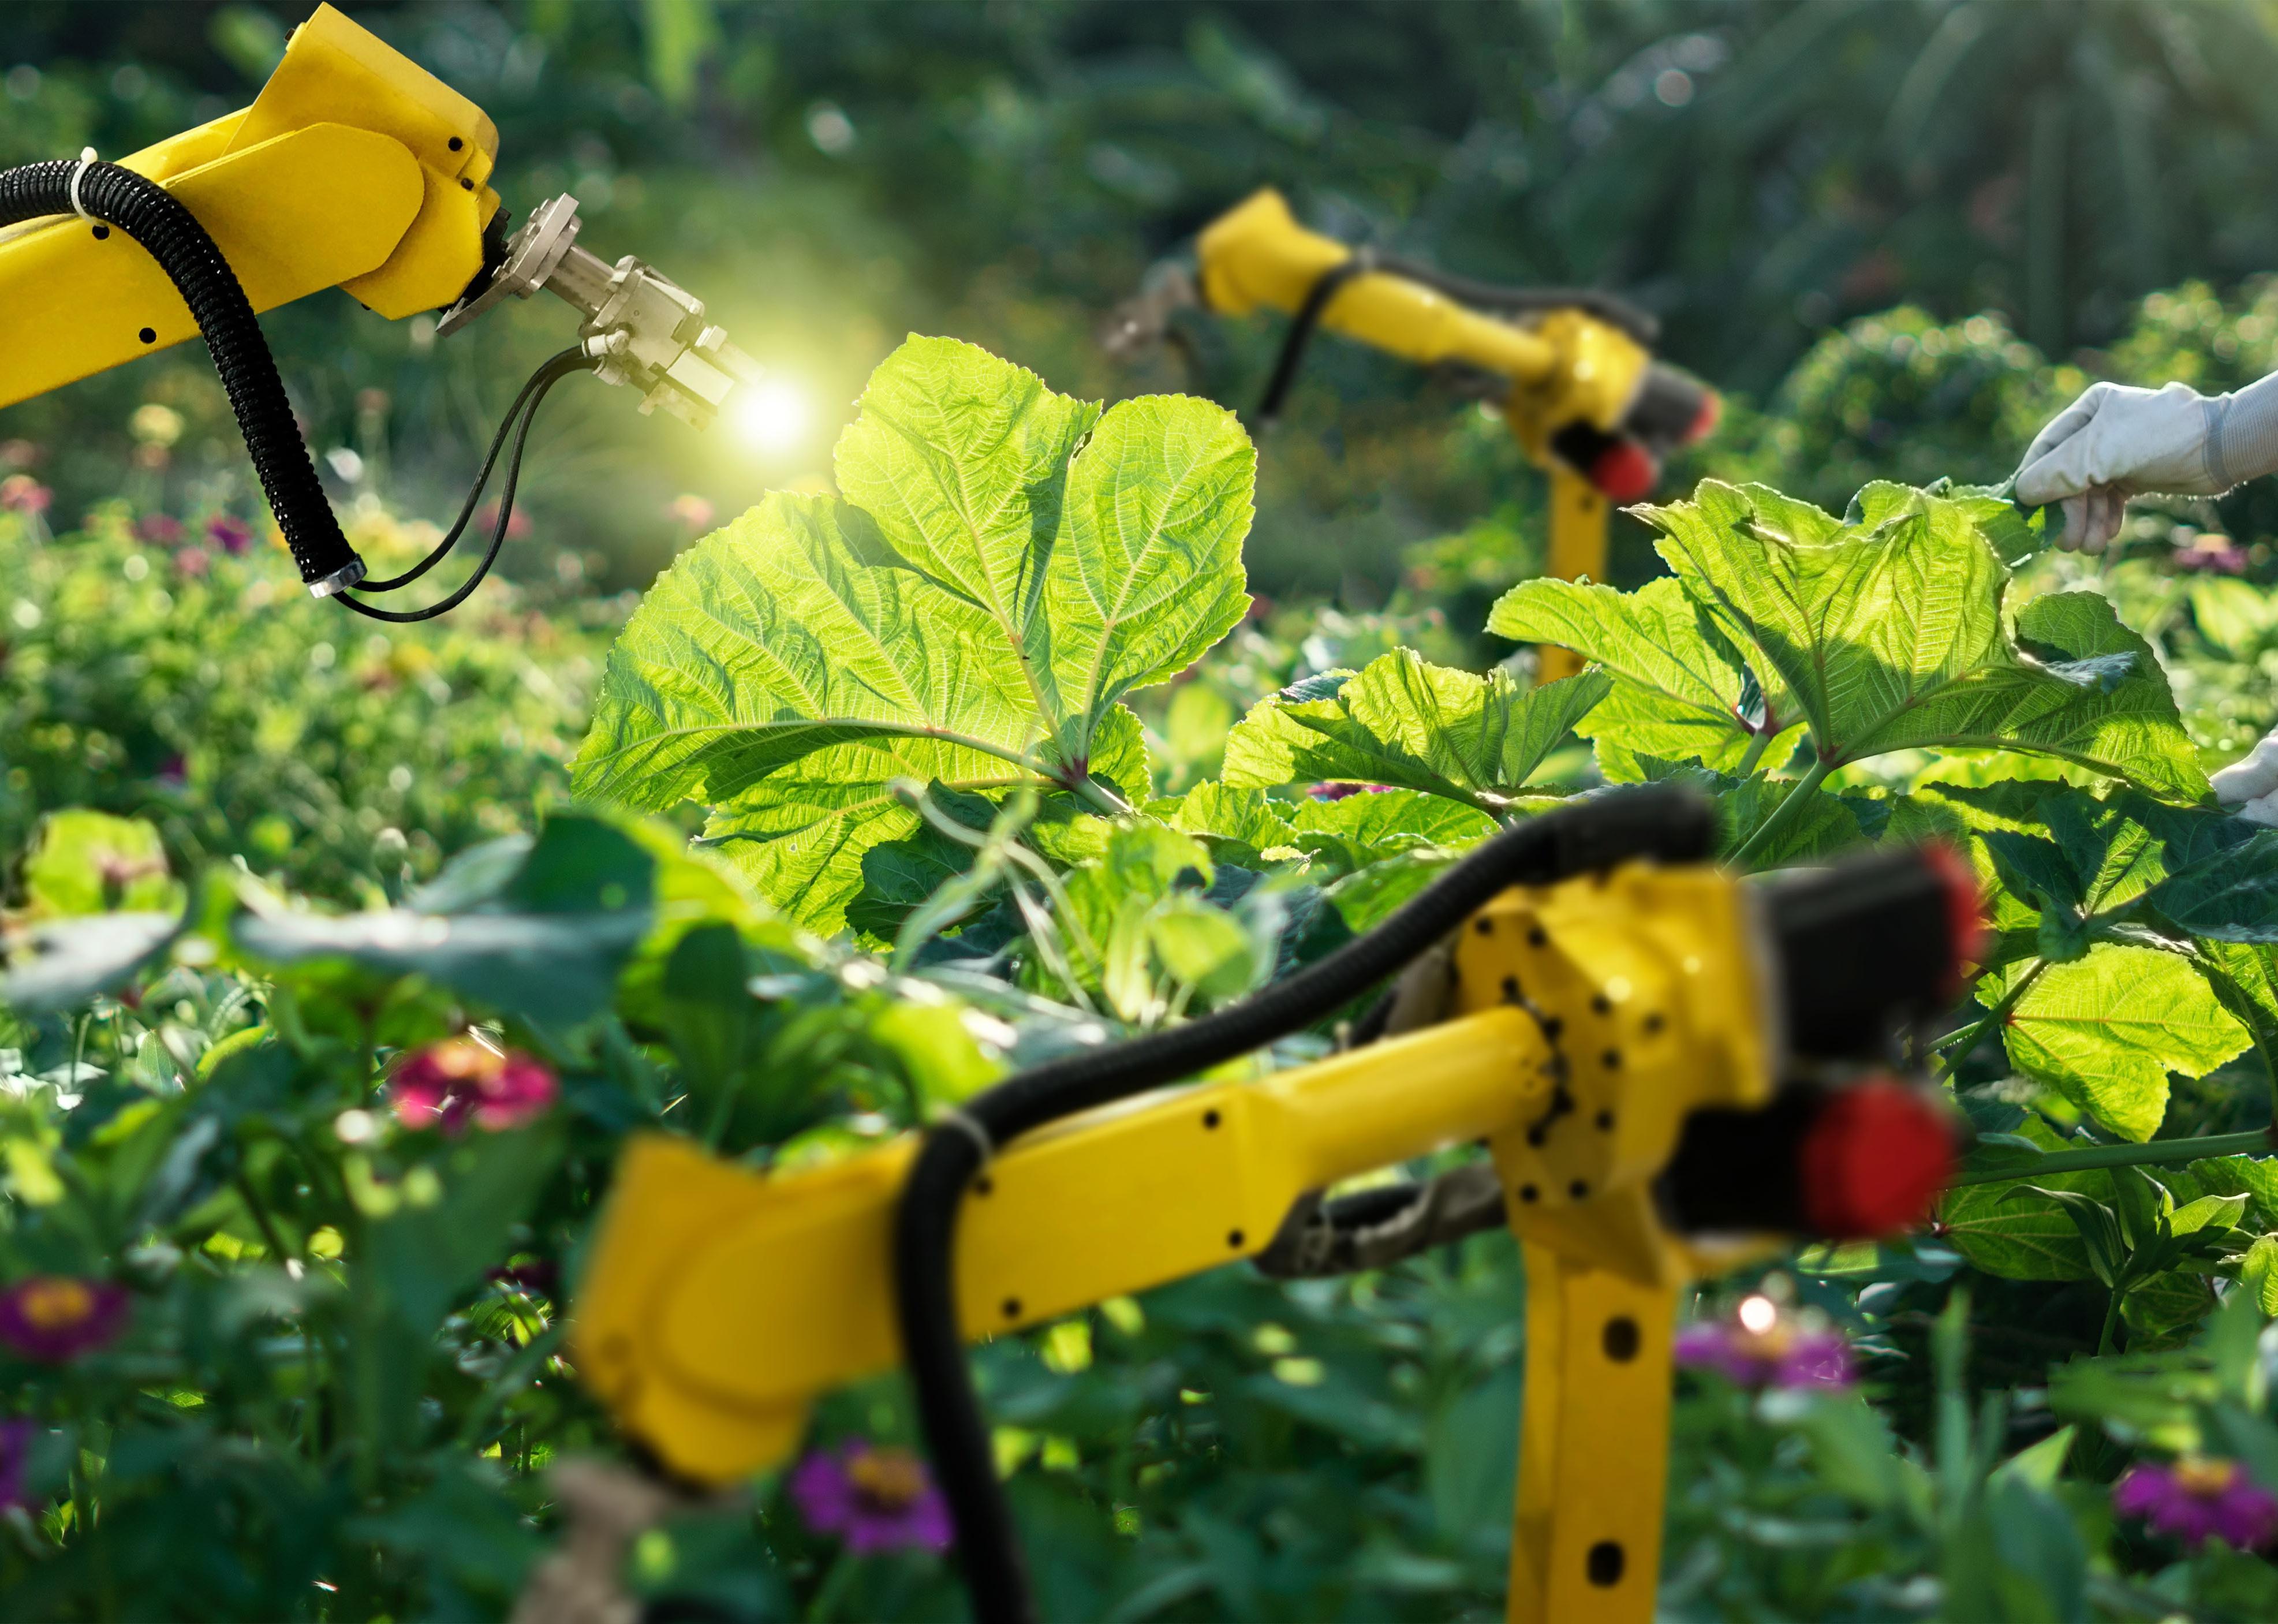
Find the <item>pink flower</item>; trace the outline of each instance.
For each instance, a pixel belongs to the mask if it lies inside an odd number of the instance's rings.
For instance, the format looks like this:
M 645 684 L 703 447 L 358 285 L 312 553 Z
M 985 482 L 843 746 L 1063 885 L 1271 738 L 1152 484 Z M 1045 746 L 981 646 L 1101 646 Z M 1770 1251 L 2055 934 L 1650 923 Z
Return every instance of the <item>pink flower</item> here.
M 2185 1458 L 2167 1466 L 2138 1462 L 2114 1486 L 2113 1505 L 2120 1515 L 2143 1518 L 2154 1531 L 2172 1536 L 2194 1549 L 2211 1537 L 2218 1537 L 2237 1551 L 2249 1551 L 2268 1544 L 2278 1532 L 2278 1498 L 2251 1481 L 2236 1461 Z
M 250 549 L 254 538 L 253 529 L 246 522 L 232 515 L 221 514 L 210 519 L 205 527 L 205 537 L 208 542 L 231 556 L 242 556 Z
M 2202 572 L 2239 575 L 2245 571 L 2249 562 L 2246 551 L 2227 536 L 2212 532 L 2201 532 L 2194 536 L 2174 554 L 2175 563 L 2182 569 Z
M 143 516 L 134 525 L 135 534 L 143 540 L 172 547 L 180 542 L 185 534 L 185 528 L 179 520 L 163 512 Z
M 210 557 L 203 548 L 187 547 L 178 550 L 174 555 L 175 565 L 186 577 L 197 578 L 206 575 L 210 566 Z
M 1313 784 L 1307 791 L 1309 798 L 1321 801 L 1335 801 L 1356 794 L 1388 793 L 1393 786 L 1345 782 L 1332 782 Z
M 157 782 L 164 787 L 179 789 L 187 785 L 187 768 L 186 757 L 177 751 L 161 763 L 154 776 Z
M 35 1421 L 24 1418 L 14 1418 L 0 1422 L 0 1512 L 33 1509 L 25 1491 L 25 1480 L 31 1445 L 40 1430 Z
M 52 502 L 52 491 L 28 473 L 16 473 L 0 480 L 0 509 L 37 516 L 46 512 Z
M 947 1550 L 954 1537 L 946 1505 L 924 1463 L 906 1449 L 879 1447 L 858 1440 L 834 1451 L 812 1453 L 796 1469 L 789 1488 L 806 1524 L 819 1533 L 837 1536 L 855 1555 L 902 1549 Z
M 477 515 L 475 522 L 478 532 L 485 538 L 493 534 L 497 528 L 500 513 L 500 502 L 493 501 L 483 507 Z M 509 516 L 506 530 L 507 539 L 517 540 L 531 533 L 532 525 L 524 510 L 517 507 Z
M 554 1074 L 540 1061 L 516 1051 L 501 1054 L 471 1039 L 461 1038 L 432 1045 L 409 1055 L 397 1068 L 388 1085 L 397 1120 L 409 1129 L 438 1127 L 447 1135 L 462 1134 L 470 1120 L 486 1131 L 520 1127 L 545 1115 L 555 1101 L 559 1090 Z
M 692 494 L 684 494 L 667 505 L 668 516 L 679 521 L 692 532 L 708 530 L 714 520 L 715 509 L 713 503 L 702 496 Z
M 1851 1385 L 1854 1372 L 1848 1342 L 1838 1331 L 1806 1325 L 1763 1296 L 1745 1298 L 1730 1318 L 1698 1321 L 1678 1331 L 1672 1352 L 1679 1366 L 1716 1370 L 1734 1384 L 1749 1389 L 1840 1389 Z
M 129 1293 L 115 1284 L 73 1276 L 35 1275 L 17 1283 L 0 1294 L 0 1343 L 22 1358 L 43 1363 L 62 1363 L 110 1344 L 124 1330 L 133 1306 Z

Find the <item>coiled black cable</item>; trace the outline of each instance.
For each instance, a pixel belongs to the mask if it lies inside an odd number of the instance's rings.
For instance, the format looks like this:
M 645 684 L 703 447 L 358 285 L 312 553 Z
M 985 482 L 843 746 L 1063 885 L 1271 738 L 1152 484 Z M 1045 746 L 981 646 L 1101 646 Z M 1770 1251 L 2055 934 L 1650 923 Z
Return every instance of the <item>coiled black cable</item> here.
M 115 226 L 156 259 L 187 305 L 209 348 L 270 507 L 276 516 L 305 583 L 334 592 L 363 574 L 362 561 L 346 539 L 327 502 L 254 312 L 235 275 L 210 236 L 187 210 L 158 184 L 115 163 L 52 160 L 0 171 L 0 227 L 42 217 L 74 214 L 73 176 L 79 172 L 78 203 L 100 236 Z M 155 328 L 146 324 L 138 328 L 142 342 L 155 343 Z
M 436 617 L 462 603 L 482 584 L 498 557 L 509 527 L 526 440 L 539 405 L 554 384 L 573 372 L 595 369 L 599 362 L 575 346 L 553 356 L 527 380 L 496 434 L 481 470 L 452 529 L 424 558 L 401 574 L 377 583 L 365 583 L 359 590 L 387 592 L 421 578 L 452 550 L 463 532 L 509 429 L 516 430 L 490 544 L 481 562 L 460 587 L 439 601 L 417 610 L 399 611 L 377 607 L 343 591 L 338 597 L 343 606 L 366 617 L 398 624 L 410 624 Z
M 1036 1615 L 1014 1525 L 997 1476 L 990 1434 L 975 1394 L 954 1302 L 954 1242 L 959 1202 L 983 1161 L 983 1143 L 998 1147 L 1048 1122 L 1170 1083 L 1252 1051 L 1322 1019 L 1411 962 L 1494 895 L 1515 885 L 1544 885 L 1640 857 L 1672 863 L 1705 861 L 1713 852 L 1717 823 L 1706 801 L 1670 785 L 1613 791 L 1511 826 L 1458 861 L 1378 927 L 1242 1003 L 1101 1052 L 1072 1055 L 1024 1072 L 964 1102 L 958 1119 L 929 1129 L 897 1206 L 893 1237 L 896 1309 L 924 1435 L 955 1524 L 966 1584 L 982 1624 L 1029 1624 Z

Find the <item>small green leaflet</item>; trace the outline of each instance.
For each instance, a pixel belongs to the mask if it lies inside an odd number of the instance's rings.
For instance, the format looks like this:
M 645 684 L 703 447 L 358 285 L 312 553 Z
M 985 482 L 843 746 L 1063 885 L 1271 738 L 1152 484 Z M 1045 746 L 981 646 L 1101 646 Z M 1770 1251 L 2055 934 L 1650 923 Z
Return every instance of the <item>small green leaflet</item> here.
M 2111 1130 L 2137 1142 L 2150 1139 L 2166 1113 L 2170 1070 L 2199 1076 L 2243 1053 L 2249 1036 L 2189 961 L 2175 954 L 2107 943 L 2096 946 L 2078 961 L 2050 964 L 2014 1007 L 2004 1028 L 2009 1058 L 2022 1072 L 2055 1086 Z
M 1763 703 L 1737 653 L 1674 578 L 1657 579 L 1628 594 L 1601 585 L 1544 578 L 1522 583 L 1497 601 L 1487 625 L 1497 636 L 1571 648 L 1617 678 L 1609 696 L 1577 728 L 1585 737 L 1614 740 L 1634 753 L 1673 760 L 1698 760 L 1720 771 L 1735 769 L 1758 736 L 1744 717 L 1751 694 Z M 1763 721 L 1776 733 L 1789 730 L 1796 716 L 1774 710 Z
M 1742 720 L 1752 704 L 1764 708 L 1767 728 L 1802 721 L 1819 760 L 1833 767 L 1900 748 L 1998 748 L 2051 755 L 2172 799 L 2198 800 L 2208 786 L 2150 646 L 2119 624 L 2107 601 L 2091 593 L 2058 594 L 2027 603 L 2010 625 L 2002 604 L 2009 576 L 1988 536 L 2014 527 L 2007 505 L 1983 496 L 1946 496 L 1889 484 L 1867 486 L 1845 521 L 1764 487 L 1705 482 L 1692 501 L 1637 509 L 1663 533 L 1659 547 L 1677 581 L 1625 596 L 1598 587 L 1528 582 L 1499 602 L 1489 627 L 1504 635 L 1563 643 L 1603 663 L 1623 684 L 1590 731 L 1631 751 L 1731 769 L 1755 737 Z
M 1613 686 L 1605 673 L 1588 672 L 1529 690 L 1500 668 L 1483 677 L 1430 664 L 1410 650 L 1397 650 L 1371 662 L 1359 674 L 1330 672 L 1264 700 L 1235 727 L 1227 744 L 1223 779 L 1228 785 L 1265 788 L 1301 782 L 1360 782 L 1416 789 L 1497 813 L 1518 799 L 1526 779 Z
M 1237 624 L 1248 603 L 1239 549 L 1250 521 L 1255 454 L 1231 413 L 1186 397 L 1143 397 L 1105 410 L 1053 393 L 1032 374 L 961 342 L 912 337 L 875 372 L 836 455 L 840 499 L 778 494 L 689 551 L 652 588 L 610 654 L 592 732 L 572 770 L 579 793 L 659 810 L 692 799 L 712 809 L 707 835 L 799 923 L 836 931 L 860 887 L 862 854 L 916 823 L 886 786 L 903 778 L 967 791 L 1064 786 L 1106 809 L 1145 801 L 1149 787 L 1142 731 L 1122 696 L 1178 674 Z

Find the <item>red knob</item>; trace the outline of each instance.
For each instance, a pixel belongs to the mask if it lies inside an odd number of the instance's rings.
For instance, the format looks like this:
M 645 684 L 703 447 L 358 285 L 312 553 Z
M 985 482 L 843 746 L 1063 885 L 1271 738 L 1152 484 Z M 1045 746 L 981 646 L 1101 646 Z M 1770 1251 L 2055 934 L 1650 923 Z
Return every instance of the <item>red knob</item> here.
M 1644 448 L 1632 440 L 1618 439 L 1607 445 L 1592 461 L 1586 472 L 1591 484 L 1611 502 L 1621 504 L 1639 501 L 1651 494 L 1659 476 L 1658 464 Z
M 1799 1170 L 1804 1215 L 1810 1231 L 1838 1240 L 1869 1239 L 1903 1232 L 1923 1223 L 1954 1174 L 1958 1146 L 1945 1111 L 1921 1092 L 1891 1078 L 1876 1078 L 1832 1093 L 1803 1138 Z

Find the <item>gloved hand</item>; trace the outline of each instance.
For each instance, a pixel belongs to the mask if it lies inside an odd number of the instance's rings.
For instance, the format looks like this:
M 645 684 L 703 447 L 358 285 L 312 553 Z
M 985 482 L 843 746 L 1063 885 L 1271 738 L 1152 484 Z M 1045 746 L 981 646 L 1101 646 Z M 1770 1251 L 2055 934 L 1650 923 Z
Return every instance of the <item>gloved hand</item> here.
M 2245 757 L 2212 775 L 2211 780 L 2219 801 L 2249 822 L 2278 827 L 2278 730 L 2274 730 Z
M 2178 383 L 2152 390 L 2107 383 L 2096 383 L 2043 429 L 2028 449 L 2015 478 L 2015 500 L 2030 507 L 2060 502 L 2065 517 L 2063 547 L 2098 551 L 2117 533 L 2126 499 L 2140 494 L 2217 496 L 2244 479 L 2278 470 L 2278 373 L 2235 394 L 2208 397 Z

